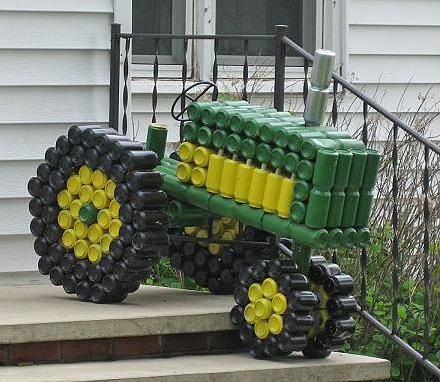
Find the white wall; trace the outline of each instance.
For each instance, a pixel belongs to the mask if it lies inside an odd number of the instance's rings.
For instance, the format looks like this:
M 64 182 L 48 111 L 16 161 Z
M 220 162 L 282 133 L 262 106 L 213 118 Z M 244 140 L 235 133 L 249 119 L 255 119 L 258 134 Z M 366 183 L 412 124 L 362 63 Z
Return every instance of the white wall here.
M 45 149 L 54 144 L 57 137 L 66 132 L 70 124 L 94 122 L 103 123 L 108 120 L 108 102 L 110 31 L 113 20 L 113 0 L 92 0 L 82 1 L 60 0 L 0 0 L 0 7 L 0 181 L 0 271 L 3 275 L 8 272 L 36 270 L 37 257 L 33 251 L 33 242 L 28 226 L 31 218 L 27 207 L 29 199 L 26 187 L 29 177 L 35 174 L 36 167 L 43 158 Z

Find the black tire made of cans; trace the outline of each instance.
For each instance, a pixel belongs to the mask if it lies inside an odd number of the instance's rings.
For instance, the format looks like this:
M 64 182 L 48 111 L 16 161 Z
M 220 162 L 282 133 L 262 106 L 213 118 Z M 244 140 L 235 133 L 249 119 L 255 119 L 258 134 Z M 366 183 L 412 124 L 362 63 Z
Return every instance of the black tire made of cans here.
M 66 135 L 58 138 L 54 147 L 48 148 L 45 154 L 45 161 L 38 166 L 37 175 L 28 181 L 28 190 L 32 197 L 29 205 L 29 209 L 33 218 L 30 225 L 31 233 L 35 236 L 34 249 L 39 257 L 38 266 L 40 273 L 49 276 L 52 284 L 63 287 L 66 293 L 77 295 L 80 300 L 101 303 L 121 302 L 131 293 L 137 290 L 150 274 L 152 266 L 158 263 L 160 256 L 168 252 L 168 236 L 167 231 L 168 217 L 165 211 L 168 196 L 160 188 L 163 182 L 162 176 L 153 169 L 159 160 L 154 152 L 144 150 L 144 145 L 119 134 L 114 129 L 94 126 L 72 126 Z M 100 178 L 113 182 L 113 194 L 118 206 L 118 218 L 120 222 L 118 235 L 109 240 L 108 252 L 104 254 L 98 263 L 91 262 L 89 258 L 77 258 L 74 250 L 63 245 L 62 237 L 69 228 L 64 230 L 60 227 L 59 218 L 62 209 L 59 205 L 59 193 L 67 187 L 68 179 L 77 174 L 82 166 L 90 168 L 93 173 L 106 174 Z M 74 238 L 72 242 L 77 243 L 78 238 Z M 77 218 L 74 223 L 81 219 Z

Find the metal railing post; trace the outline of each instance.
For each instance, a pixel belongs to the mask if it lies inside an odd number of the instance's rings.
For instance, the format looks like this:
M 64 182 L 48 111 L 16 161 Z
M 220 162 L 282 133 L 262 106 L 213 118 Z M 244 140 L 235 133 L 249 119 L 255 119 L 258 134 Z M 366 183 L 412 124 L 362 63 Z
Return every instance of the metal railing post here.
M 120 71 L 120 41 L 121 25 L 113 23 L 111 27 L 111 41 L 110 64 L 110 78 L 109 101 L 109 126 L 113 128 L 118 132 L 119 112 L 119 93 Z
M 274 97 L 274 108 L 280 111 L 284 111 L 284 99 L 285 77 L 286 51 L 286 47 L 283 40 L 283 36 L 285 38 L 288 27 L 287 25 L 276 25 L 275 28 L 276 32 L 275 41 L 275 74 Z

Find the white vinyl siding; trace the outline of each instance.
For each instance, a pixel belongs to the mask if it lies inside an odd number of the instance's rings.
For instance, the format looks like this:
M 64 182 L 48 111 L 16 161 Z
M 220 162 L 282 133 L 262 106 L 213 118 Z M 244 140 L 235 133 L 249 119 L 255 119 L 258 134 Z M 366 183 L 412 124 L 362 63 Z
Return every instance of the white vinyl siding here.
M 29 232 L 30 215 L 28 211 L 29 196 L 27 192 L 27 180 L 35 174 L 37 165 L 43 160 L 45 149 L 54 144 L 57 137 L 65 133 L 72 123 L 107 123 L 109 95 L 110 31 L 113 20 L 113 0 L 92 0 L 76 2 L 69 0 L 1 0 L 0 5 L 0 23 L 2 31 L 0 46 L 0 175 L 1 183 L 0 196 L 0 273 L 11 272 L 36 271 L 37 258 L 33 250 L 33 239 Z

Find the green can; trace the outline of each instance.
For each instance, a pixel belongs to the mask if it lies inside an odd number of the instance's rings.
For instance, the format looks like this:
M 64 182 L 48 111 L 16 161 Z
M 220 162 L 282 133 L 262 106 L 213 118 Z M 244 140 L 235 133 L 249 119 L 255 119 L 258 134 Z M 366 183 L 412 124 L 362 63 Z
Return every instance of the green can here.
M 160 172 L 165 175 L 170 175 L 174 176 L 176 172 L 176 168 L 172 167 L 171 167 L 167 165 L 161 166 L 163 165 L 157 165 L 154 169 Z
M 303 117 L 297 117 L 293 115 L 292 115 L 285 117 L 281 118 L 282 121 L 291 123 L 295 126 L 302 127 L 306 127 L 306 125 L 305 121 Z
M 255 141 L 249 138 L 248 138 L 241 140 L 240 152 L 242 156 L 246 159 L 252 159 L 255 157 L 256 153 L 256 145 Z
M 380 157 L 379 153 L 375 150 L 368 149 L 366 150 L 367 156 L 365 170 L 362 183 L 361 190 L 372 190 L 376 183 L 380 162 Z
M 204 125 L 212 127 L 216 125 L 216 116 L 218 111 L 223 107 L 220 103 L 220 105 L 215 104 L 211 104 L 211 105 L 203 107 L 201 113 L 201 121 Z
M 341 227 L 353 227 L 355 223 L 356 216 L 359 203 L 360 195 L 358 191 L 347 191 L 346 193 L 343 211 L 341 222 Z
M 350 227 L 343 230 L 343 243 L 344 247 L 351 248 L 355 247 L 358 241 L 358 236 L 356 231 L 354 228 Z
M 223 129 L 228 129 L 231 116 L 231 111 L 236 110 L 236 108 L 230 106 L 227 106 L 217 109 L 215 117 L 216 125 L 218 128 Z
M 301 146 L 301 153 L 304 158 L 311 160 L 315 159 L 317 154 L 319 150 L 324 150 L 334 151 L 339 147 L 335 140 L 329 139 L 307 138 L 309 139 L 304 140 Z
M 203 126 L 198 129 L 197 134 L 197 142 L 201 145 L 206 147 L 210 147 L 212 144 L 212 132 L 210 128 L 206 126 Z
M 212 144 L 217 150 L 224 149 L 226 146 L 227 139 L 228 135 L 225 130 L 216 129 L 212 134 Z
M 196 206 L 205 210 L 209 210 L 209 200 L 211 196 L 211 194 L 206 191 L 206 190 L 192 186 L 188 186 L 188 187 L 185 193 L 185 197 L 188 202 Z
M 309 197 L 311 189 L 311 185 L 307 182 L 302 180 L 298 180 L 295 182 L 294 191 L 294 199 L 297 200 L 302 201 L 306 201 Z
M 196 123 L 191 121 L 189 121 L 184 125 L 183 132 L 183 136 L 185 141 L 188 141 L 194 143 L 197 141 L 197 135 L 198 127 Z
M 263 228 L 262 224 L 262 220 L 265 213 L 263 209 L 257 208 L 253 208 L 247 205 L 243 204 L 237 208 L 237 213 L 239 220 L 243 222 L 244 224 L 252 226 L 256 228 L 262 229 Z
M 350 172 L 347 188 L 352 190 L 356 190 L 361 187 L 365 170 L 367 157 L 367 153 L 364 151 L 360 151 L 352 150 L 353 157 Z
M 226 148 L 229 153 L 234 154 L 239 153 L 241 144 L 241 139 L 239 135 L 237 134 L 229 134 L 229 135 L 226 142 Z
M 257 145 L 256 150 L 256 160 L 262 164 L 266 164 L 270 163 L 272 147 L 266 143 L 261 143 Z
M 296 173 L 297 171 L 300 160 L 298 154 L 290 152 L 286 154 L 284 168 L 289 174 Z
M 272 167 L 276 169 L 281 169 L 284 167 L 285 161 L 285 153 L 283 149 L 278 147 L 277 147 L 272 150 L 270 162 Z
M 291 217 L 293 221 L 294 222 L 298 224 L 304 222 L 307 211 L 307 204 L 303 202 L 296 200 L 292 203 L 291 210 Z
M 278 122 L 278 120 L 274 118 L 270 118 L 264 117 L 262 118 L 250 118 L 250 119 L 246 121 L 246 125 L 244 131 L 245 135 L 250 138 L 256 138 L 262 125 L 267 122 Z
M 329 247 L 332 248 L 341 248 L 343 244 L 343 232 L 341 229 L 337 228 L 329 230 Z
M 297 174 L 300 179 L 308 181 L 312 179 L 314 174 L 314 170 L 315 164 L 312 162 L 304 159 L 300 161 L 298 165 Z
M 340 146 L 340 148 L 347 150 L 365 151 L 365 146 L 363 142 L 357 139 L 352 138 L 350 139 L 337 139 L 336 141 Z
M 246 122 L 250 119 L 264 118 L 264 115 L 259 113 L 248 113 L 240 114 L 236 113 L 231 117 L 229 125 L 230 129 L 233 133 L 239 134 L 243 132 L 245 128 L 246 124 Z
M 146 143 L 146 150 L 150 150 L 156 153 L 160 162 L 164 156 L 167 137 L 167 129 L 165 125 L 160 124 L 156 123 L 151 123 L 148 128 Z
M 188 204 L 183 204 L 182 202 L 175 200 L 171 200 L 168 205 L 168 211 L 170 216 L 174 223 L 183 225 L 188 226 L 202 226 L 206 225 L 208 216 L 205 210 L 193 207 Z
M 201 113 L 204 107 L 207 107 L 215 105 L 221 105 L 221 103 L 217 101 L 213 101 L 215 102 L 194 102 L 189 105 L 187 111 L 188 118 L 193 121 L 199 121 L 201 117 Z
M 353 154 L 349 151 L 345 150 L 338 150 L 338 159 L 337 168 L 334 181 L 334 190 L 343 191 L 347 186 L 350 174 L 351 167 L 352 163 Z
M 244 100 L 229 100 L 227 101 L 223 101 L 223 103 L 225 106 L 240 107 L 246 106 L 250 106 L 248 101 Z
M 350 133 L 343 131 L 338 131 L 327 129 L 322 129 L 321 131 L 325 134 L 326 138 L 337 140 L 338 139 L 352 139 Z
M 335 177 L 337 168 L 338 158 L 338 154 L 336 151 L 332 151 L 325 149 L 320 149 L 317 154 L 316 159 L 313 178 L 313 186 L 321 190 L 330 191 L 334 184 Z
M 289 128 L 282 128 L 276 129 L 275 133 L 274 134 L 273 141 L 278 147 L 285 148 L 287 147 L 289 142 L 290 136 L 293 132 L 305 132 L 308 131 L 303 128 L 303 127 L 293 126 Z
M 283 119 L 281 118 L 286 118 L 292 116 L 292 114 L 288 112 L 284 112 L 274 111 L 276 112 L 271 112 L 265 113 L 266 116 L 270 118 L 276 118 L 281 121 Z
M 329 235 L 327 230 L 325 229 L 314 230 L 304 225 L 291 223 L 290 226 L 290 238 L 299 243 L 313 248 L 318 248 L 322 249 L 327 247 L 329 240 Z
M 345 191 L 332 191 L 331 195 L 331 199 L 329 212 L 327 220 L 327 227 L 332 228 L 340 227 L 344 208 L 345 198 Z
M 364 227 L 357 230 L 357 245 L 360 247 L 365 247 L 371 243 L 371 234 L 369 229 L 365 227 Z
M 310 193 L 305 223 L 308 227 L 315 228 L 322 228 L 326 226 L 328 216 L 330 207 L 331 197 L 331 193 L 328 191 L 323 191 L 313 188 Z
M 372 191 L 361 191 L 358 205 L 356 217 L 355 222 L 355 227 L 364 227 L 368 225 L 369 220 L 372 208 L 373 200 L 374 196 Z
M 224 198 L 218 194 L 216 194 L 211 196 L 209 200 L 209 211 L 217 214 L 223 216 L 234 218 L 237 216 L 237 210 L 238 204 L 231 199 Z
M 279 235 L 284 237 L 289 236 L 290 232 L 290 221 L 287 219 L 283 219 L 274 214 L 266 213 L 263 217 L 262 222 L 262 226 L 264 231 L 269 232 L 273 234 Z
M 267 122 L 263 123 L 259 130 L 259 138 L 260 138 L 262 142 L 268 143 L 272 142 L 274 135 L 275 131 L 279 128 L 293 126 L 289 123 L 280 121 L 278 122 Z
M 175 176 L 166 174 L 164 177 L 164 183 L 161 188 L 169 195 L 179 200 L 183 201 L 187 201 L 186 194 L 187 191 L 189 186 L 188 186 L 183 183 L 177 178 Z
M 296 152 L 300 152 L 301 150 L 302 143 L 307 139 L 312 138 L 320 138 L 324 140 L 325 136 L 322 132 L 312 130 L 312 128 L 308 128 L 308 131 L 304 132 L 300 131 L 291 133 L 289 137 L 289 141 L 288 146 L 291 151 Z

